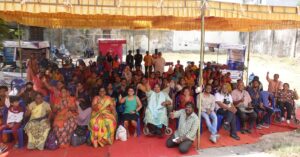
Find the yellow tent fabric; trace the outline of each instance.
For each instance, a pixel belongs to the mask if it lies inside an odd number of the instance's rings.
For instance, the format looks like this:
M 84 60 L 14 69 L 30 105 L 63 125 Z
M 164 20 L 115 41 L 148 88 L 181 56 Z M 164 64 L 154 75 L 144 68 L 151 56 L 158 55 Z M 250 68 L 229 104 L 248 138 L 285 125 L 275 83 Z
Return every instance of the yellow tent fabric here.
M 200 16 L 201 0 L 2 0 L 0 3 L 0 17 L 6 21 L 11 21 L 26 25 L 55 28 L 82 28 L 137 29 L 155 29 L 178 30 L 200 30 Z M 206 5 L 206 16 L 205 29 L 213 31 L 215 30 L 222 31 L 239 31 L 244 32 L 268 29 L 272 30 L 279 29 L 286 29 L 299 28 L 300 24 L 300 11 L 298 7 L 289 7 L 250 5 L 244 5 L 233 3 L 229 3 L 209 1 Z

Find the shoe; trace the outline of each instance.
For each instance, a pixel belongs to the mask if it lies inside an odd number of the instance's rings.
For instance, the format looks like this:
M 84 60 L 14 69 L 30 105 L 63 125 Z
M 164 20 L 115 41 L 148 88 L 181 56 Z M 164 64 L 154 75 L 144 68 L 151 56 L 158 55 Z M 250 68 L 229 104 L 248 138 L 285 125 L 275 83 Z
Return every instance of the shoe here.
M 290 124 L 290 120 L 287 120 L 287 124 Z
M 262 124 L 261 126 L 260 124 L 256 126 L 256 129 L 261 130 L 262 128 Z
M 245 132 L 251 134 L 252 132 L 252 130 L 250 129 L 246 129 Z
M 229 136 L 236 140 L 240 140 L 240 137 L 234 134 L 232 134 Z
M 220 137 L 220 135 L 219 134 L 215 134 L 216 139 L 218 140 Z
M 245 129 L 241 129 L 240 131 L 243 135 L 244 133 L 245 135 L 246 131 Z
M 285 119 L 283 116 L 281 119 L 282 122 L 286 120 Z
M 223 128 L 227 131 L 230 131 L 230 126 L 228 122 L 224 122 L 223 124 Z
M 268 128 L 270 127 L 269 124 L 265 124 L 261 125 L 261 127 Z
M 210 141 L 215 144 L 216 142 L 217 144 L 217 140 L 215 135 L 211 135 L 210 137 Z

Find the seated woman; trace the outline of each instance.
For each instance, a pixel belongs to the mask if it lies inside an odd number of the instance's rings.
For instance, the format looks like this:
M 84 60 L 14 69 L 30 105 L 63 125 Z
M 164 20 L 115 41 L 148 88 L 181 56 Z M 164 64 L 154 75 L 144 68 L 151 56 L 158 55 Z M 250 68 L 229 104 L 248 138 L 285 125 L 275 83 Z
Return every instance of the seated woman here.
M 53 112 L 55 115 L 53 125 L 53 130 L 58 140 L 58 143 L 61 149 L 69 146 L 71 138 L 71 134 L 73 133 L 77 126 L 76 124 L 77 108 L 75 104 L 75 98 L 70 96 L 68 92 L 65 88 L 61 88 L 61 94 L 60 96 L 55 98 L 55 102 L 53 106 Z
M 145 114 L 144 122 L 147 126 L 148 127 L 151 134 L 156 135 L 162 138 L 162 134 L 161 129 L 163 126 L 168 126 L 167 107 L 167 106 L 172 105 L 172 101 L 168 94 L 163 92 L 160 89 L 160 87 L 157 83 L 154 88 L 154 91 L 152 91 L 149 84 L 144 85 L 140 84 L 139 84 L 137 88 L 146 93 L 148 102 L 148 105 L 146 109 Z
M 115 102 L 108 96 L 106 96 L 106 93 L 105 88 L 101 87 L 99 91 L 99 95 L 94 97 L 93 101 L 92 102 L 92 112 L 91 119 L 89 125 L 89 129 L 91 132 L 91 136 L 90 136 L 92 144 L 96 149 L 100 144 L 101 148 L 108 144 L 110 145 L 113 144 L 115 131 L 116 129 L 117 123 L 116 119 Z
M 88 96 L 88 98 L 83 95 L 84 97 L 80 94 L 75 98 L 77 99 L 76 102 L 78 115 L 76 120 L 77 124 L 77 128 L 76 128 L 75 133 L 78 135 L 80 133 L 76 131 L 80 131 L 82 133 L 83 133 L 86 132 L 88 127 L 87 127 L 90 120 L 92 110 L 91 107 L 91 101 L 87 100 L 90 98 Z M 84 134 L 80 134 L 82 135 Z
M 14 146 L 17 148 L 18 146 L 18 130 L 21 126 L 21 122 L 23 119 L 23 117 L 24 113 L 22 108 L 19 104 L 19 97 L 11 97 L 10 99 L 10 103 L 11 103 L 8 109 L 8 113 L 6 119 L 6 124 L 1 125 L 0 128 L 0 132 L 1 132 L 5 129 L 11 129 L 13 133 L 13 136 L 16 141 Z
M 215 97 L 211 94 L 212 86 L 209 84 L 208 83 L 205 87 L 205 91 L 202 93 L 198 95 L 197 99 L 198 101 L 197 105 L 198 109 L 200 105 L 199 101 L 199 97 L 203 98 L 201 100 L 201 117 L 203 117 L 205 119 L 207 127 L 211 134 L 210 139 L 213 143 L 216 143 L 219 136 L 217 133 L 217 116 L 214 110 L 215 110 L 216 107 L 215 102 Z
M 142 106 L 140 99 L 135 95 L 134 96 L 134 91 L 133 87 L 129 87 L 128 90 L 128 96 L 124 97 L 123 99 L 121 95 L 120 94 L 119 100 L 120 104 L 125 103 L 125 110 L 123 113 L 124 127 L 126 128 L 127 132 L 127 137 L 131 136 L 130 135 L 128 127 L 130 122 L 132 126 L 133 126 L 135 131 L 134 133 L 134 137 L 138 136 L 137 135 L 136 129 L 137 125 L 138 113 Z
M 43 95 L 39 93 L 35 96 L 35 101 L 28 105 L 26 112 L 26 116 L 30 116 L 30 118 L 24 129 L 27 134 L 28 138 L 28 143 L 27 148 L 30 149 L 36 149 L 43 150 L 44 148 L 45 142 L 47 138 L 48 134 L 50 130 L 50 124 L 49 120 L 51 112 L 51 110 L 50 105 L 43 100 Z
M 194 97 L 191 95 L 190 88 L 186 87 L 185 86 L 182 90 L 182 91 L 179 97 L 179 102 L 178 111 L 179 109 L 183 109 L 185 108 L 185 104 L 188 102 L 192 102 L 190 103 L 195 104 L 194 101 Z
M 283 85 L 283 89 L 281 90 L 279 90 L 277 100 L 279 109 L 281 110 L 281 120 L 284 121 L 285 121 L 285 110 L 287 113 L 287 118 L 286 116 L 287 122 L 289 125 L 290 123 L 291 115 L 293 110 L 293 106 L 294 100 L 298 100 L 298 98 L 299 98 L 296 90 L 294 88 L 294 91 L 289 89 L 289 85 L 288 83 L 284 83 Z

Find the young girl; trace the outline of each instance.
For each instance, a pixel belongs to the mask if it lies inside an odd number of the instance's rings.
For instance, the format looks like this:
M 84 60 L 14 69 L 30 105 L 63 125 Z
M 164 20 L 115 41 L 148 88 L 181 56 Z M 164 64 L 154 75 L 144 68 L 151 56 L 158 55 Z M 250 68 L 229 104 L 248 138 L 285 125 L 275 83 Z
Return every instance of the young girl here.
M 0 131 L 3 131 L 5 129 L 11 129 L 13 132 L 13 136 L 16 141 L 15 146 L 16 147 L 18 147 L 18 129 L 20 128 L 21 124 L 21 122 L 23 119 L 24 112 L 22 108 L 19 104 L 19 97 L 11 97 L 10 102 L 11 104 L 8 109 L 8 113 L 6 119 L 7 117 L 6 123 L 5 123 L 0 127 Z
M 128 96 L 124 97 L 123 99 L 121 95 L 120 94 L 119 101 L 120 99 L 120 104 L 125 103 L 125 110 L 123 114 L 124 126 L 126 128 L 127 132 L 127 137 L 129 137 L 130 136 L 128 128 L 130 122 L 132 126 L 133 126 L 135 131 L 134 133 L 134 137 L 138 136 L 137 135 L 136 129 L 137 125 L 137 121 L 138 115 L 139 110 L 143 107 L 142 106 L 140 99 L 135 95 L 134 90 L 132 87 L 129 87 L 128 90 Z

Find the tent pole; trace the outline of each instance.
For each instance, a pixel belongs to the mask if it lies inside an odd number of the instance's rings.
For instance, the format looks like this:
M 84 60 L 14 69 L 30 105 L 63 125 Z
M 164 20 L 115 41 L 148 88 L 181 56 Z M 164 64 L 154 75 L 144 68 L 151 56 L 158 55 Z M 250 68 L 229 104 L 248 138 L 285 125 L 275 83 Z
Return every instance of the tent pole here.
M 21 78 L 23 78 L 23 72 L 22 67 L 23 69 L 22 60 L 22 54 L 21 50 L 22 52 L 21 43 L 21 35 L 20 30 L 20 26 L 18 23 L 18 42 L 19 46 L 18 50 L 19 54 L 19 58 L 20 62 L 19 60 L 20 64 L 20 68 Z
M 136 30 L 133 30 L 132 35 L 133 41 L 132 39 L 133 47 L 132 53 L 133 55 L 135 51 L 135 47 L 134 43 L 135 45 L 134 36 L 135 32 L 134 31 Z
M 199 86 L 202 90 L 203 82 L 203 75 L 204 57 L 204 53 L 205 49 L 204 45 L 205 41 L 205 28 L 204 23 L 205 18 L 206 0 L 202 0 L 202 7 L 200 8 L 201 10 L 201 35 L 200 52 L 200 56 L 199 79 Z M 201 100 L 201 99 L 203 99 L 199 96 L 198 102 L 199 100 L 198 113 L 198 117 L 201 125 L 201 107 L 202 107 Z M 199 151 L 200 147 L 201 134 L 200 132 L 201 126 L 200 124 L 198 130 L 197 148 Z
M 219 57 L 219 51 L 220 49 L 218 47 L 217 56 L 217 64 L 219 64 L 219 59 L 218 61 Z
M 151 35 L 151 31 L 149 27 L 148 32 L 148 51 L 150 54 L 150 45 Z
M 247 56 L 247 60 L 246 75 L 246 85 L 248 85 L 249 81 L 248 83 L 249 79 L 249 75 L 248 77 L 249 73 L 249 67 L 250 57 L 250 53 L 251 39 L 251 32 L 248 32 L 248 43 Z

